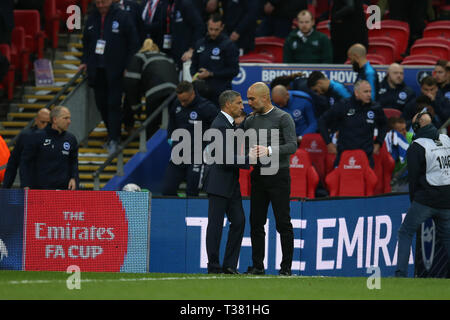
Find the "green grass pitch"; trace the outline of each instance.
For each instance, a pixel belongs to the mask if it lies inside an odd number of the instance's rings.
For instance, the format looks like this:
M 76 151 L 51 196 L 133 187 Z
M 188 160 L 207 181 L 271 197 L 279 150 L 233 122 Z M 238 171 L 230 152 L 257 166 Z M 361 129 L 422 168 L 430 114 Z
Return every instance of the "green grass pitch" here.
M 302 299 L 315 300 L 355 299 L 359 300 L 386 299 L 429 299 L 446 300 L 450 299 L 450 279 L 439 279 L 407 278 L 403 279 L 391 278 L 380 278 L 380 289 L 369 290 L 367 286 L 367 278 L 356 277 L 352 278 L 336 277 L 312 277 L 294 276 L 290 277 L 270 276 L 222 275 L 192 274 L 167 274 L 95 273 L 91 272 L 81 273 L 81 288 L 69 290 L 67 286 L 67 280 L 70 275 L 64 272 L 0 271 L 0 299 L 55 299 L 59 300 L 72 299 L 119 299 L 198 300 L 298 300 Z

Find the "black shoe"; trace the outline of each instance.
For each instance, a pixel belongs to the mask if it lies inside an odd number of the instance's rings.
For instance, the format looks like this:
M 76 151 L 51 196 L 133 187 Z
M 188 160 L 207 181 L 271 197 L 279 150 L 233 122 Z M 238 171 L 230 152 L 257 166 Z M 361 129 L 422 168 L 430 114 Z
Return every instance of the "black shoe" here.
M 240 273 L 235 269 L 228 267 L 227 268 L 223 268 L 223 273 L 226 274 L 230 274 L 239 275 Z
M 292 274 L 291 270 L 283 269 L 282 268 L 279 272 L 279 275 L 282 276 L 291 276 Z
M 264 275 L 265 273 L 264 269 L 259 269 L 252 266 L 250 266 L 249 268 L 248 266 L 248 270 L 244 273 L 246 274 L 257 275 Z
M 208 272 L 208 274 L 221 274 L 224 272 L 220 269 L 209 269 Z

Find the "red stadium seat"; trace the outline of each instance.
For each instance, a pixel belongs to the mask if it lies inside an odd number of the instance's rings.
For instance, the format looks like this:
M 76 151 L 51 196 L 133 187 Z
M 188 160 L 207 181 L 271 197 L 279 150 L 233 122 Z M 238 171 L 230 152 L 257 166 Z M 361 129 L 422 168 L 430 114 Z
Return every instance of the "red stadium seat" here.
M 384 57 L 385 64 L 390 64 L 394 62 L 395 60 L 396 51 L 395 46 L 389 43 L 383 42 L 369 42 L 368 54 L 376 54 L 381 56 Z
M 401 54 L 405 52 L 407 48 L 410 34 L 410 29 L 408 23 L 402 21 L 392 20 L 381 20 L 381 29 L 369 29 L 369 38 L 376 37 L 389 37 L 395 40 L 398 44 L 399 49 Z
M 386 143 L 384 143 L 380 150 L 379 154 L 373 154 L 374 164 L 374 171 L 378 179 L 377 183 L 374 190 L 374 195 L 378 194 L 389 193 L 391 192 L 391 186 L 392 174 L 395 167 L 395 161 L 391 155 L 388 151 L 386 147 Z
M 250 196 L 251 189 L 251 185 L 250 174 L 252 170 L 253 169 L 240 169 L 239 172 L 239 179 L 241 194 L 243 196 Z
M 82 13 L 85 14 L 87 13 L 87 11 L 89 4 L 93 1 L 91 0 L 82 0 L 80 1 L 81 3 Z
M 402 58 L 400 50 L 401 52 L 401 50 L 398 43 L 392 38 L 384 36 L 373 36 L 369 38 L 369 46 L 371 42 L 386 43 L 392 44 L 394 47 L 395 52 L 394 56 L 394 60 L 396 61 L 400 61 Z
M 435 65 L 436 63 L 440 58 L 437 56 L 425 54 L 417 54 L 415 55 L 408 56 L 400 63 L 403 65 Z
M 323 33 L 328 36 L 329 39 L 330 37 L 330 20 L 320 21 L 316 26 L 316 30 Z
M 384 65 L 389 64 L 385 59 L 385 57 L 379 54 L 371 53 L 370 53 L 366 55 L 368 61 L 373 65 Z
M 239 62 L 244 63 L 275 63 L 274 58 L 272 55 L 265 53 L 255 53 L 251 52 L 239 57 Z
M 45 18 L 45 30 L 47 38 L 51 40 L 52 48 L 58 48 L 58 38 L 60 23 L 60 18 L 61 14 L 57 7 L 57 0 L 45 0 L 44 8 Z
M 1 84 L 2 87 L 6 89 L 7 93 L 7 99 L 12 101 L 13 97 L 14 88 L 15 72 L 15 67 L 11 62 L 11 50 L 8 44 L 0 44 L 0 51 L 8 60 L 10 62 L 10 66 L 8 72 L 4 78 Z
M 423 37 L 427 38 L 432 37 L 441 37 L 445 38 L 450 39 L 450 26 L 442 25 L 437 25 L 433 26 L 427 26 L 424 31 L 423 33 Z
M 412 46 L 410 51 L 411 55 L 422 54 L 428 54 L 437 56 L 441 58 L 442 59 L 448 60 L 450 54 L 449 47 L 446 45 L 438 43 L 433 44 L 425 43 L 416 43 Z
M 426 27 L 435 26 L 446 26 L 450 27 L 450 20 L 440 20 L 436 21 L 430 22 L 426 25 Z
M 302 140 L 300 144 L 300 149 L 307 151 L 309 155 L 312 164 L 315 168 L 320 178 L 324 183 L 327 173 L 333 169 L 334 155 L 328 154 L 327 147 L 321 135 L 317 133 L 311 133 L 303 135 Z
M 311 162 L 308 152 L 302 149 L 298 149 L 295 154 L 292 155 L 290 159 L 291 190 L 291 197 L 315 198 L 315 191 L 319 181 L 319 176 L 317 172 Z
M 28 74 L 30 69 L 30 65 L 29 54 L 30 53 L 26 47 L 25 38 L 25 31 L 23 27 L 15 27 L 12 32 L 11 43 L 11 59 L 12 63 L 16 68 L 16 69 L 20 70 L 22 77 L 22 82 L 28 82 Z
M 276 37 L 268 36 L 270 37 L 255 37 L 255 46 L 254 53 L 267 53 L 271 54 L 274 58 L 273 62 L 278 63 L 283 63 L 283 48 L 285 39 Z
M 36 53 L 38 59 L 42 59 L 44 50 L 44 42 L 45 34 L 41 31 L 41 27 L 39 11 L 35 10 L 14 10 L 14 15 L 15 25 L 23 27 L 25 31 L 26 37 L 26 46 L 28 50 L 32 53 Z
M 400 117 L 402 114 L 402 112 L 400 110 L 392 108 L 383 108 L 383 110 L 385 114 L 386 118 L 396 117 Z
M 365 152 L 362 150 L 346 150 L 341 155 L 339 166 L 326 176 L 326 183 L 330 196 L 370 196 L 374 194 L 374 189 L 377 182 L 377 177 L 371 168 Z

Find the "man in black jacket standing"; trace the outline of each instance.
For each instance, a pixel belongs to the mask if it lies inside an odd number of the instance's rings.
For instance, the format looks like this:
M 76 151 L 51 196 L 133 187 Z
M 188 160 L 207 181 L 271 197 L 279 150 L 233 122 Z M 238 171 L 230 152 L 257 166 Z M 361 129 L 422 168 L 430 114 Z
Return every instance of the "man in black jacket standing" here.
M 216 129 L 220 131 L 224 141 L 222 154 L 224 159 L 226 154 L 233 152 L 233 163 L 227 163 L 222 159 L 221 163 L 214 163 L 208 166 L 206 170 L 204 190 L 208 193 L 209 204 L 208 211 L 208 224 L 206 236 L 206 248 L 208 256 L 208 273 L 217 273 L 238 274 L 237 266 L 245 224 L 245 219 L 239 181 L 239 168 L 249 169 L 248 161 L 238 161 L 237 148 L 234 147 L 234 143 L 229 145 L 225 141 L 227 131 L 234 131 L 236 127 L 235 119 L 239 118 L 243 110 L 243 104 L 242 99 L 239 93 L 231 90 L 223 92 L 219 98 L 221 110 L 211 125 L 211 129 Z M 230 226 L 224 259 L 222 268 L 219 260 L 219 250 L 223 227 L 223 222 L 225 212 L 230 223 Z
M 415 139 L 408 149 L 407 156 L 409 187 L 411 206 L 398 232 L 398 249 L 397 268 L 395 273 L 396 277 L 406 277 L 412 239 L 416 231 L 422 222 L 432 217 L 436 224 L 437 232 L 447 251 L 447 256 L 450 257 L 450 143 L 450 139 L 447 135 L 439 134 L 437 129 L 431 124 L 432 118 L 428 112 L 423 111 L 413 116 L 413 128 L 415 132 Z
M 120 141 L 122 113 L 121 109 L 123 89 L 123 81 L 124 71 L 139 47 L 139 36 L 128 12 L 122 10 L 110 0 L 95 0 L 96 9 L 88 16 L 83 35 L 83 54 L 79 70 L 87 70 L 89 85 L 94 88 L 95 100 L 103 121 L 108 131 L 107 149 L 110 154 L 115 152 Z
M 197 78 L 205 81 L 205 83 L 214 94 L 214 103 L 218 106 L 218 97 L 223 91 L 232 89 L 232 80 L 239 72 L 239 53 L 237 48 L 233 42 L 222 31 L 224 28 L 222 17 L 218 14 L 213 14 L 208 21 L 207 28 L 207 33 L 206 37 L 201 39 L 196 43 L 192 57 L 192 63 L 190 68 L 190 72 L 194 80 Z
M 415 93 L 413 89 L 404 83 L 404 71 L 403 66 L 396 63 L 392 63 L 388 69 L 387 74 L 381 83 L 380 88 L 378 94 L 378 101 L 382 108 L 393 108 L 402 111 L 407 104 L 415 98 Z
M 33 137 L 32 141 L 25 146 L 20 164 L 23 170 L 23 179 L 22 184 L 24 188 L 45 189 L 76 190 L 78 185 L 78 145 L 76 137 L 67 131 L 71 121 L 71 116 L 70 111 L 65 107 L 61 106 L 57 106 L 52 109 L 50 114 L 51 124 L 47 126 L 44 130 L 37 132 Z

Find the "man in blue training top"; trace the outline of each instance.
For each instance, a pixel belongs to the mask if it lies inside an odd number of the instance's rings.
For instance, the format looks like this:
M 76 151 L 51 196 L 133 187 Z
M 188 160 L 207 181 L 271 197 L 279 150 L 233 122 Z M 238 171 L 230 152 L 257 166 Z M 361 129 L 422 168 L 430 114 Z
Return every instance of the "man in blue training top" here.
M 377 73 L 370 63 L 367 59 L 367 51 L 365 47 L 361 44 L 358 43 L 351 46 L 347 52 L 348 58 L 353 66 L 353 70 L 357 73 L 357 77 L 355 81 L 356 82 L 359 80 L 364 80 L 368 81 L 371 86 L 372 90 L 372 101 L 376 101 L 379 88 L 379 82 Z
M 299 144 L 303 135 L 309 133 L 315 133 L 317 130 L 317 121 L 315 116 L 311 97 L 307 93 L 300 91 L 288 91 L 284 85 L 277 85 L 272 90 L 272 101 L 279 107 L 290 114 L 294 120 L 298 142 Z
M 318 95 L 326 96 L 330 107 L 344 99 L 350 98 L 351 94 L 344 85 L 339 82 L 332 80 L 328 79 L 322 72 L 318 71 L 313 71 L 309 76 L 307 81 L 307 85 L 309 89 L 310 89 Z

